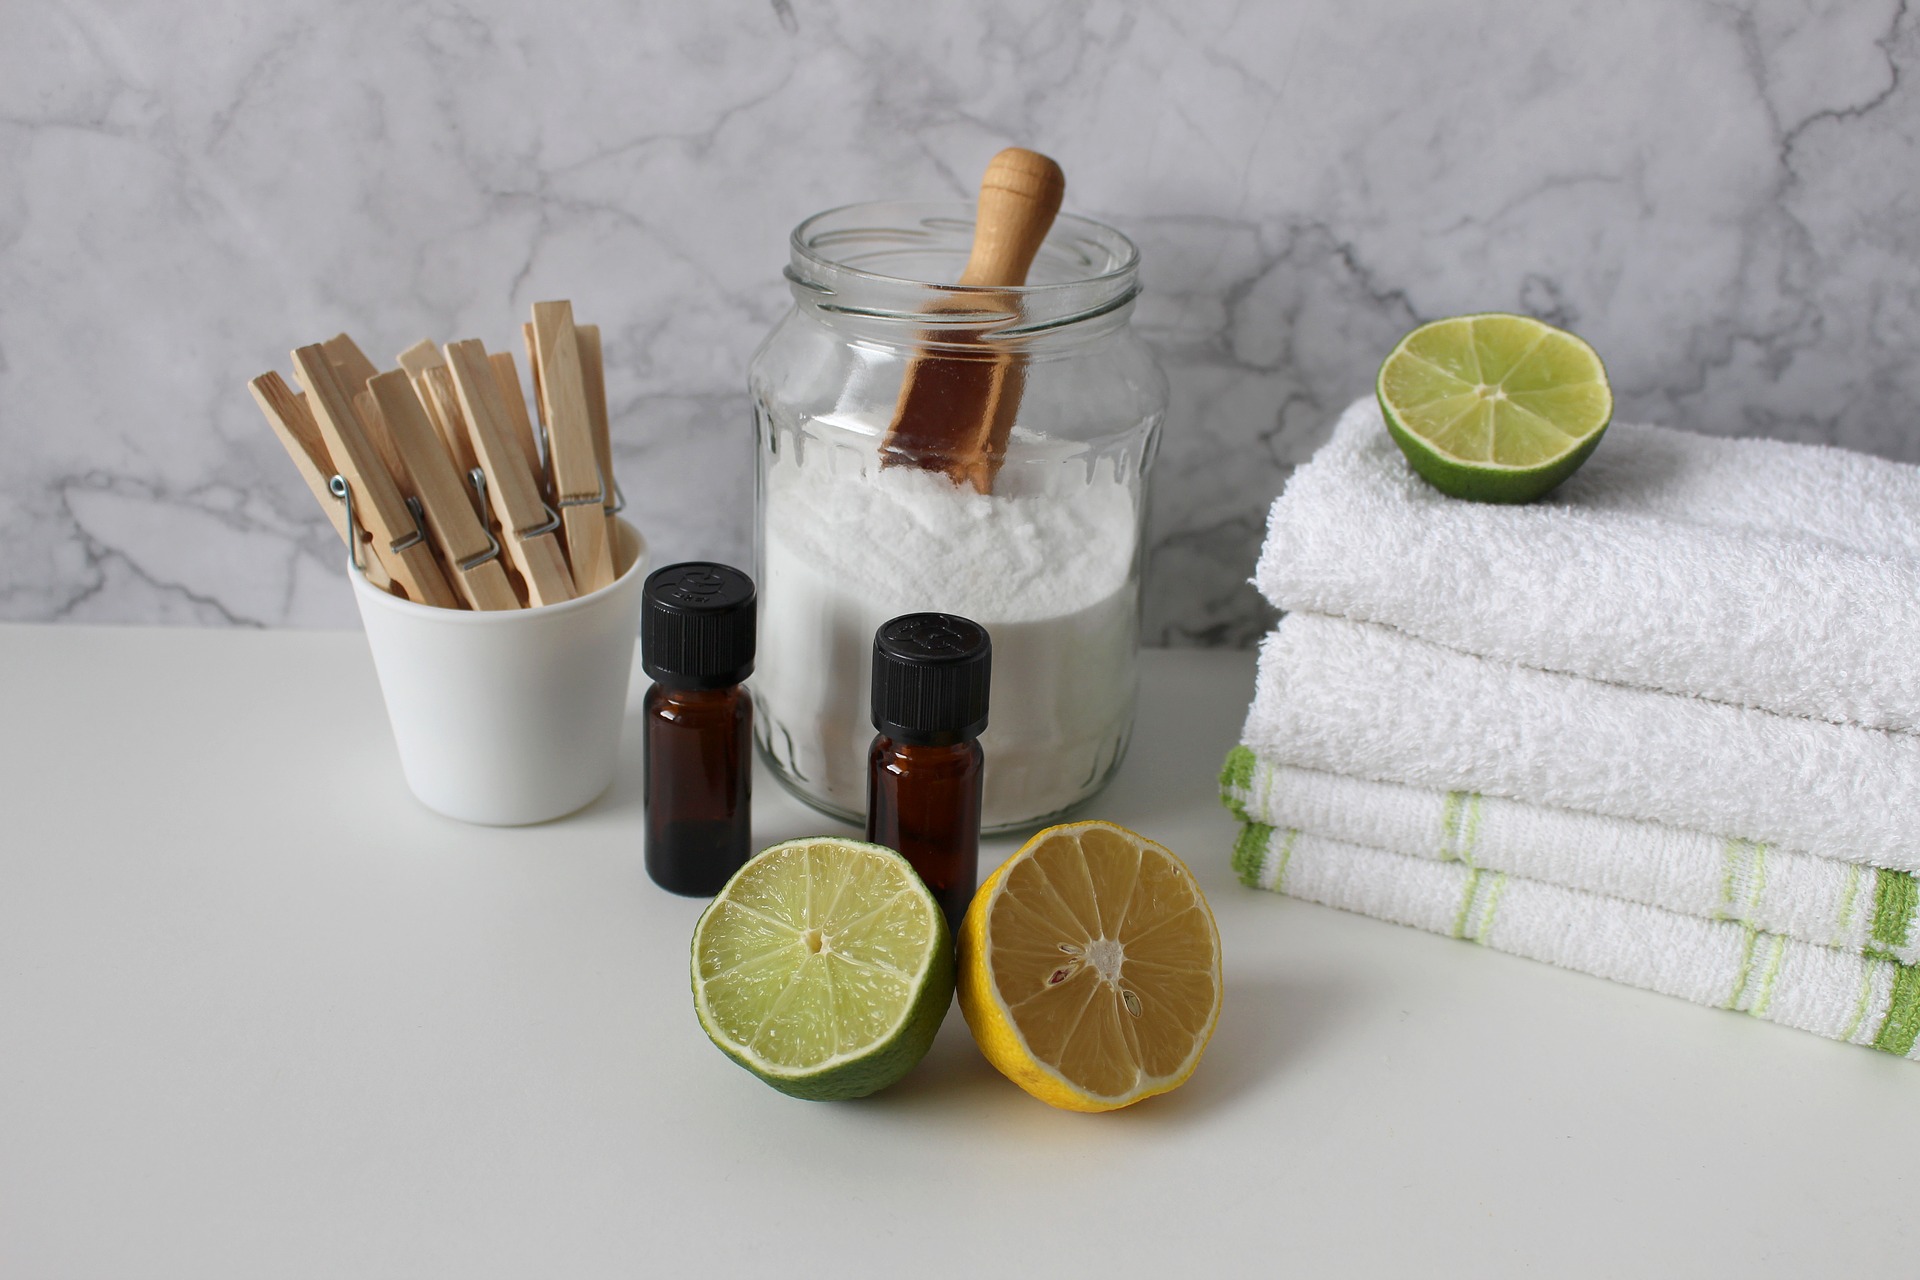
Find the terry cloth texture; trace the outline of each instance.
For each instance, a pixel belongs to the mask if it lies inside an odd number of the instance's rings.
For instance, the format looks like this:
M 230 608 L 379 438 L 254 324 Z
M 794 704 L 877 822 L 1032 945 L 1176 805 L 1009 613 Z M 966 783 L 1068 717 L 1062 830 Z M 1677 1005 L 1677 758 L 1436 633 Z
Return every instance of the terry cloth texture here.
M 1835 724 L 1599 682 L 1467 655 L 1377 625 L 1292 613 L 1262 645 L 1257 690 L 1241 741 L 1272 762 L 1442 791 L 1456 790 L 1725 835 L 1839 860 L 1910 872 L 1920 871 L 1920 736 Z
M 1505 952 L 1755 1017 L 1910 1058 L 1920 1056 L 1920 970 L 1760 931 L 1749 925 L 1698 918 L 1454 862 L 1410 857 L 1262 824 L 1244 825 L 1234 855 L 1234 867 L 1248 885 L 1471 941 Z
M 1920 733 L 1920 468 L 1826 447 L 1757 440 L 1732 440 L 1622 423 L 1612 425 L 1593 456 L 1574 476 L 1541 502 L 1515 506 L 1465 502 L 1440 494 L 1410 471 L 1371 397 L 1348 408 L 1327 445 L 1293 475 L 1274 507 L 1255 582 L 1277 606 L 1383 624 L 1456 650 L 1554 671 L 1829 721 Z
M 1920 963 L 1920 941 L 1915 927 L 1920 885 L 1910 873 L 1872 868 L 1747 841 L 1457 791 L 1441 792 L 1268 763 L 1244 746 L 1232 751 L 1221 779 L 1223 799 L 1240 820 L 1410 856 L 1448 862 L 1636 902 L 1703 919 L 1723 920 L 1804 942 L 1911 964 Z

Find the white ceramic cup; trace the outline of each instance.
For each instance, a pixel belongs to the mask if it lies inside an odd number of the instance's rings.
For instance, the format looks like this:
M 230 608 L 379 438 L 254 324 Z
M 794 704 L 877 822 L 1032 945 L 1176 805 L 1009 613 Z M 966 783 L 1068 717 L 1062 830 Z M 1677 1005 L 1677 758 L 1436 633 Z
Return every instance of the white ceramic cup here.
M 419 605 L 377 589 L 351 564 L 349 572 L 407 783 L 418 800 L 448 817 L 486 825 L 517 825 L 550 820 L 581 808 L 605 791 L 614 776 L 648 558 L 645 541 L 625 520 L 615 520 L 615 564 L 623 568 L 614 584 L 564 603 L 510 611 L 467 611 Z

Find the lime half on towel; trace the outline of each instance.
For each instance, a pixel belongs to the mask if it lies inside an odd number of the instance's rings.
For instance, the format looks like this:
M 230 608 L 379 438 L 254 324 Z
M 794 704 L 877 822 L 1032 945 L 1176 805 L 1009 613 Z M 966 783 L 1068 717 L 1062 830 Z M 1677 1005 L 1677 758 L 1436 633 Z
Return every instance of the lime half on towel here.
M 1408 334 L 1380 367 L 1376 391 L 1389 430 L 1416 472 L 1449 496 L 1484 502 L 1521 503 L 1541 497 L 1570 476 L 1593 451 L 1612 416 L 1612 397 L 1602 362 L 1592 348 L 1578 337 L 1529 317 L 1491 313 L 1450 318 L 1426 324 Z
M 698 1020 L 719 1049 L 770 1085 L 795 1097 L 820 1100 L 858 1098 L 896 1082 L 925 1055 L 953 998 L 954 964 L 949 933 L 937 902 L 905 859 L 889 848 L 845 839 L 821 837 L 789 841 L 763 850 L 736 873 L 699 919 L 692 942 L 692 984 Z

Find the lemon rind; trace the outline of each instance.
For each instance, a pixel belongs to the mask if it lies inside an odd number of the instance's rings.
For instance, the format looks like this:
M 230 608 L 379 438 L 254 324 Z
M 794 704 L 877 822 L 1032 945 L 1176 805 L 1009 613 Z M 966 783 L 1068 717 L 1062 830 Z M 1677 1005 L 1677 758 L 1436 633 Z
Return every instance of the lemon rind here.
M 1071 1108 L 1092 1111 L 1114 1110 L 1172 1090 L 1190 1078 L 1214 1035 L 1224 1003 L 1224 981 L 1219 971 L 1222 957 L 1217 922 L 1203 893 L 1196 891 L 1196 900 L 1209 923 L 1214 963 L 1214 999 L 1208 1021 L 1189 1055 L 1175 1071 L 1145 1080 L 1123 1094 L 1102 1094 L 1070 1080 L 1058 1068 L 1040 1058 L 1030 1047 L 1002 994 L 983 949 L 980 964 L 985 976 L 986 995 L 997 1015 L 998 1026 L 1017 1046 L 1023 1070 L 1036 1070 L 1070 1099 L 1099 1104 L 1095 1106 Z M 984 944 L 985 923 L 1008 883 L 1006 872 L 1022 854 L 1018 852 L 996 869 L 987 898 L 976 905 L 982 912 L 982 932 Z M 1043 828 L 1025 843 L 1037 847 L 1045 837 L 1095 828 L 1113 829 L 1116 825 L 1102 820 L 1085 820 Z M 1121 827 L 1132 838 L 1144 842 L 1185 868 L 1184 861 L 1156 841 Z M 1042 1098 L 1058 1107 L 1071 1105 L 1053 1098 Z

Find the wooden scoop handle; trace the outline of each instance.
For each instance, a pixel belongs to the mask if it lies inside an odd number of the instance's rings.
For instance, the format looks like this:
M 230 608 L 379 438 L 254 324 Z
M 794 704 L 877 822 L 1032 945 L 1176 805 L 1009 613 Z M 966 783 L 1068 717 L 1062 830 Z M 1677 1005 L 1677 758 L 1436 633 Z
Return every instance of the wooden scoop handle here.
M 967 265 L 958 283 L 965 286 L 1023 286 L 1034 258 L 1061 205 L 1066 181 L 1060 167 L 1050 158 L 1029 150 L 1008 147 L 992 158 L 983 177 L 979 196 L 975 235 Z

